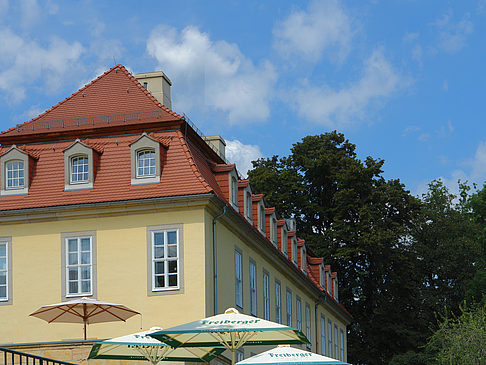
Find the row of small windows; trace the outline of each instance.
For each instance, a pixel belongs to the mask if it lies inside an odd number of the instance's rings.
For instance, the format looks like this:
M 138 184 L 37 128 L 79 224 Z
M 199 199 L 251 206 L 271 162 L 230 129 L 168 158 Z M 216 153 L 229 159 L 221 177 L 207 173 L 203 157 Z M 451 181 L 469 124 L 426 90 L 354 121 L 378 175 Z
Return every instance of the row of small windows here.
M 92 188 L 94 170 L 93 151 L 90 147 L 77 140 L 74 144 L 64 151 L 65 157 L 65 190 Z M 27 194 L 28 184 L 28 167 L 29 163 L 34 163 L 32 158 L 23 151 L 14 146 L 0 158 L 2 161 L 2 195 L 6 195 Z M 131 145 L 132 155 L 132 184 L 146 183 L 158 182 L 152 178 L 156 178 L 160 170 L 157 162 L 160 155 L 160 148 L 158 142 L 144 134 L 141 138 Z M 145 181 L 150 178 L 154 181 Z
M 341 360 L 344 360 L 344 331 L 340 328 L 340 336 L 338 339 L 338 329 L 337 325 L 334 326 L 335 330 L 334 339 L 332 331 L 332 321 L 328 319 L 329 328 L 326 335 L 325 317 L 321 314 L 321 354 Z M 243 274 L 242 253 L 239 249 L 235 249 L 235 303 L 238 307 L 243 308 Z M 296 315 L 295 313 L 296 328 L 304 332 L 308 339 L 311 340 L 311 308 L 309 304 L 305 302 L 305 328 L 303 328 L 302 317 L 302 300 L 296 295 L 295 303 Z M 257 308 L 257 271 L 255 262 L 249 259 L 249 276 L 250 314 L 258 317 Z M 263 269 L 262 285 L 263 310 L 262 317 L 269 321 L 271 308 L 270 301 L 270 277 L 268 272 Z M 283 322 L 282 303 L 282 290 L 280 281 L 275 280 L 275 320 L 278 324 Z M 286 325 L 292 326 L 294 317 L 292 311 L 292 291 L 287 288 L 285 297 L 286 311 Z M 329 341 L 329 343 L 326 343 L 326 337 Z
M 96 262 L 96 237 L 94 232 L 89 232 L 85 234 L 62 234 L 64 271 L 63 278 L 63 296 L 68 297 L 96 295 L 96 272 L 94 263 Z M 150 247 L 149 268 L 151 279 L 151 292 L 157 292 L 180 289 L 181 278 L 180 261 L 180 228 L 174 229 L 155 229 L 150 231 Z M 9 301 L 11 295 L 9 291 L 12 285 L 10 280 L 11 270 L 9 266 L 11 241 L 0 239 L 0 303 Z

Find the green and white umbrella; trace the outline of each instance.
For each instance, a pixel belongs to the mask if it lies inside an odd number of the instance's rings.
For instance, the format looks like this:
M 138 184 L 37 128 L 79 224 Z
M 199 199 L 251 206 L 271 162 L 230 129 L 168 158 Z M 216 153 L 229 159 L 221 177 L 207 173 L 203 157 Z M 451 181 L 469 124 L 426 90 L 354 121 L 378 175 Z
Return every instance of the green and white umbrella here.
M 225 347 L 207 347 L 203 348 L 185 347 L 175 348 L 147 335 L 163 329 L 159 327 L 154 327 L 149 330 L 128 335 L 96 343 L 93 346 L 88 357 L 90 359 L 106 359 L 129 360 L 148 360 L 154 365 L 161 361 L 177 361 L 208 362 L 223 352 Z
M 325 365 L 329 364 L 338 365 L 340 364 L 345 365 L 349 365 L 348 363 L 310 352 L 290 347 L 289 345 L 280 345 L 275 348 L 256 355 L 241 361 L 235 365 Z
M 208 347 L 223 346 L 232 352 L 232 363 L 235 364 L 235 352 L 244 345 L 265 345 L 288 344 L 296 344 L 309 343 L 308 339 L 301 331 L 294 328 L 248 315 L 240 314 L 235 308 L 228 308 L 225 313 L 166 329 L 152 333 L 149 335 L 173 347 Z

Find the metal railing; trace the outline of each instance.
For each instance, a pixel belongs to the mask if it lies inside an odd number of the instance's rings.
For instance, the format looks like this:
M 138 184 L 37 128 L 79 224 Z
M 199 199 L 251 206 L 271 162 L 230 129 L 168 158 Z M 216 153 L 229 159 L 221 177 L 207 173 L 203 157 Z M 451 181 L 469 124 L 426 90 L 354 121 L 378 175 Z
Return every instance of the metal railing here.
M 76 365 L 76 364 L 47 358 L 43 357 L 12 350 L 6 348 L 0 347 L 0 359 L 3 359 L 3 365 Z

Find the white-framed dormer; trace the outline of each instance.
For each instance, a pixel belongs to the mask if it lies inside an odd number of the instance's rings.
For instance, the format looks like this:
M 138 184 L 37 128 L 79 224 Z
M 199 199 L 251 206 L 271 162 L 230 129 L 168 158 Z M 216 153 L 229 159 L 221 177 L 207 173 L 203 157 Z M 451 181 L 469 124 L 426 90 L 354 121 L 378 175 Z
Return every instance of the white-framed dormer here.
M 24 195 L 28 193 L 30 178 L 30 172 L 34 162 L 32 157 L 31 157 L 25 152 L 13 145 L 9 150 L 0 157 L 0 180 L 1 184 L 0 195 L 4 196 L 13 195 Z
M 253 213 L 252 192 L 251 187 L 248 180 L 240 180 L 238 184 L 239 196 L 239 211 L 250 224 L 253 224 Z
M 332 272 L 332 295 L 335 300 L 338 301 L 338 285 L 337 272 Z
M 64 164 L 65 186 L 65 191 L 74 190 L 91 189 L 93 188 L 94 178 L 95 157 L 97 157 L 94 153 L 93 149 L 89 146 L 77 139 L 74 143 L 64 150 Z
M 329 265 L 325 265 L 325 288 L 327 292 L 331 297 L 332 295 L 332 281 L 331 266 Z
M 325 268 L 323 263 L 322 263 L 320 264 L 319 265 L 319 282 L 321 287 L 325 290 Z
M 266 219 L 265 221 L 266 225 L 266 230 L 267 236 L 275 247 L 278 247 L 278 241 L 277 222 L 277 218 L 275 212 L 275 208 L 267 208 L 265 209 Z
M 237 211 L 239 211 L 238 198 L 239 193 L 238 190 L 238 175 L 235 167 L 228 173 L 229 185 L 229 200 L 233 208 Z
M 289 257 L 288 252 L 288 231 L 287 224 L 285 219 L 282 219 L 277 221 L 277 226 L 278 238 L 279 242 L 278 243 L 281 251 L 287 258 Z
M 305 244 L 302 244 L 301 248 L 300 246 L 301 253 L 300 258 L 300 262 L 301 270 L 305 273 L 307 273 L 307 252 Z
M 253 225 L 265 236 L 266 236 L 265 225 L 265 206 L 262 194 L 255 194 L 252 196 L 253 210 Z
M 160 144 L 158 141 L 149 136 L 144 132 L 137 140 L 130 145 L 131 163 L 131 185 L 151 184 L 160 182 L 161 171 Z
M 298 251 L 297 242 L 296 231 L 294 230 L 289 230 L 288 232 L 290 251 L 291 260 L 297 267 L 298 265 Z

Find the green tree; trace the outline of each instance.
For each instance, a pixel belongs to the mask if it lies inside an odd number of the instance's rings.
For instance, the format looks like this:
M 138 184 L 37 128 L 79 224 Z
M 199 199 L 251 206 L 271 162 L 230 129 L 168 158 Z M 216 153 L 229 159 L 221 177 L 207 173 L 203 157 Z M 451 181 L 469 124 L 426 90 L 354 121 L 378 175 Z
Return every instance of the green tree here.
M 334 132 L 315 136 L 309 136 L 293 146 L 290 156 L 283 158 L 262 159 L 254 162 L 254 169 L 248 173 L 251 184 L 257 191 L 265 194 L 267 203 L 276 206 L 278 212 L 294 216 L 298 222 L 298 233 L 310 246 L 316 255 L 321 256 L 339 272 L 340 288 L 340 300 L 356 319 L 351 327 L 348 344 L 349 358 L 351 362 L 363 364 L 387 364 L 394 354 L 417 348 L 427 324 L 419 321 L 415 313 L 419 311 L 420 303 L 415 291 L 420 282 L 414 269 L 416 265 L 410 238 L 411 223 L 421 203 L 410 194 L 398 180 L 385 180 L 382 175 L 383 160 L 368 157 L 362 162 L 356 155 L 356 146 L 349 142 L 341 133 Z
M 438 329 L 430 339 L 427 346 L 429 351 L 436 353 L 436 358 L 439 364 L 462 364 L 467 365 L 482 364 L 486 364 L 486 305 L 476 305 L 469 306 L 463 305 L 461 308 L 461 312 L 459 316 L 444 315 Z

